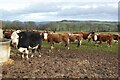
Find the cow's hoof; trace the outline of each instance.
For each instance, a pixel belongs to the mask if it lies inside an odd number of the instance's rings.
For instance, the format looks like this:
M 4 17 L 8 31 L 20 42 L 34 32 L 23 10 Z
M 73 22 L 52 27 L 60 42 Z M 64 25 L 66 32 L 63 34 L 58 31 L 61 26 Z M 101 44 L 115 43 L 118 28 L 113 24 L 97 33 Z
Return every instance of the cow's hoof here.
M 51 46 L 51 50 L 52 49 L 55 47 Z
M 47 51 L 50 52 L 52 52 L 52 50 Z
M 41 57 L 41 55 L 38 56 Z
M 33 56 L 34 55 L 31 55 L 31 59 Z
M 58 52 L 60 52 L 60 49 L 58 49 Z
M 68 51 L 70 49 L 68 46 Z
M 26 58 L 26 60 L 29 60 L 29 58 Z

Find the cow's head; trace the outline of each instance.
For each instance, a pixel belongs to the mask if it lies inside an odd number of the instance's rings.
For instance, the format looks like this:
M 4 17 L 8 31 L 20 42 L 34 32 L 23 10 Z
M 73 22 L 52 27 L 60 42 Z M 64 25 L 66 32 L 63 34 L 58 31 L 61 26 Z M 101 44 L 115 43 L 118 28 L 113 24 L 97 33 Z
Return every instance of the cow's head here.
M 43 39 L 46 40 L 48 39 L 48 32 L 43 32 L 42 35 Z
M 92 37 L 95 33 L 96 32 L 91 32 L 89 33 L 88 34 L 88 39 L 91 39 Z
M 16 31 L 14 31 L 11 36 L 11 44 L 17 47 L 19 41 L 19 37 L 18 33 L 22 32 L 19 30 Z

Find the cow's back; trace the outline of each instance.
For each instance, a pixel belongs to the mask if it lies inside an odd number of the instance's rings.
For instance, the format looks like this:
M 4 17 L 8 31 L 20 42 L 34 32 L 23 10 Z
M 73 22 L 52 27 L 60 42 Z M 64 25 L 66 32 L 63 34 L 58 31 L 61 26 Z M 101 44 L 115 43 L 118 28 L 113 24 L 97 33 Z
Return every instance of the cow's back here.
M 18 43 L 19 47 L 23 47 L 28 48 L 30 45 L 30 47 L 34 47 L 38 44 L 41 44 L 42 38 L 43 37 L 38 34 L 40 33 L 32 32 L 23 32 L 19 33 L 19 45 Z
M 103 42 L 108 41 L 112 41 L 112 37 L 113 39 L 112 34 L 100 34 L 99 36 L 100 40 L 105 41 Z

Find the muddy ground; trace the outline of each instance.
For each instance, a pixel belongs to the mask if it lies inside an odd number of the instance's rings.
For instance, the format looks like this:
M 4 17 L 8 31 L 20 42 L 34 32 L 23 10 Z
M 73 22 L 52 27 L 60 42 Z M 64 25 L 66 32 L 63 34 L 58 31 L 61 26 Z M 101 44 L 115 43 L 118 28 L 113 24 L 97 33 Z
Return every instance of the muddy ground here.
M 18 51 L 14 49 L 11 50 L 11 59 L 14 60 L 14 64 L 8 65 L 3 65 L 2 72 L 2 77 L 5 78 L 61 78 L 65 77 L 70 78 L 117 78 L 118 76 L 118 55 L 113 53 L 100 51 L 89 51 L 77 49 L 68 50 L 64 48 L 62 49 L 55 48 L 52 53 L 47 51 L 49 50 L 45 48 L 43 48 L 42 51 L 42 55 L 39 59 L 38 54 L 38 53 L 32 58 L 28 59 L 30 60 L 21 59 L 20 55 L 16 55 L 17 52 L 18 54 Z

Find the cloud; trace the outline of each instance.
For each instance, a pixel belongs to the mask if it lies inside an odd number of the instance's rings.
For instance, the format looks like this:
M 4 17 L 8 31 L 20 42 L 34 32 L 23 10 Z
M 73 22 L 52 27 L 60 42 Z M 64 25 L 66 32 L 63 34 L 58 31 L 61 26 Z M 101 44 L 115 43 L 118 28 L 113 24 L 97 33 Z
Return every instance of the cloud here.
M 2 13 L 2 16 L 1 14 L 0 19 L 5 20 L 32 20 L 36 21 L 51 20 L 70 19 L 77 19 L 79 20 L 84 19 L 88 20 L 86 19 L 91 19 L 108 20 L 117 20 L 118 14 L 117 15 L 118 9 L 117 0 L 114 1 L 116 2 L 112 2 L 114 0 L 110 0 L 111 2 L 103 2 L 99 0 L 97 1 L 99 2 L 80 2 L 76 0 L 75 1 L 69 0 L 71 1 L 60 1 L 60 0 L 57 2 L 53 0 L 53 2 L 49 2 L 48 0 L 48 2 L 44 1 L 42 2 L 38 0 L 38 3 L 34 2 L 32 1 L 34 0 L 30 0 L 31 3 L 27 2 L 22 5 L 19 5 L 22 3 L 19 3 L 19 4 L 15 9 L 14 7 L 16 5 L 12 5 L 14 6 L 10 9 L 8 7 L 7 9 L 5 8 L 0 8 L 0 13 Z M 16 3 L 17 6 L 18 3 Z
M 113 5 L 105 4 L 98 4 L 100 3 L 96 4 L 84 5 L 77 6 L 73 6 L 68 8 L 63 9 L 63 10 L 58 12 L 58 16 L 79 16 L 83 15 L 81 16 L 86 15 L 90 15 L 88 16 L 93 15 L 101 15 L 99 14 L 104 15 L 110 15 L 117 16 L 117 12 L 118 8 L 114 7 Z

